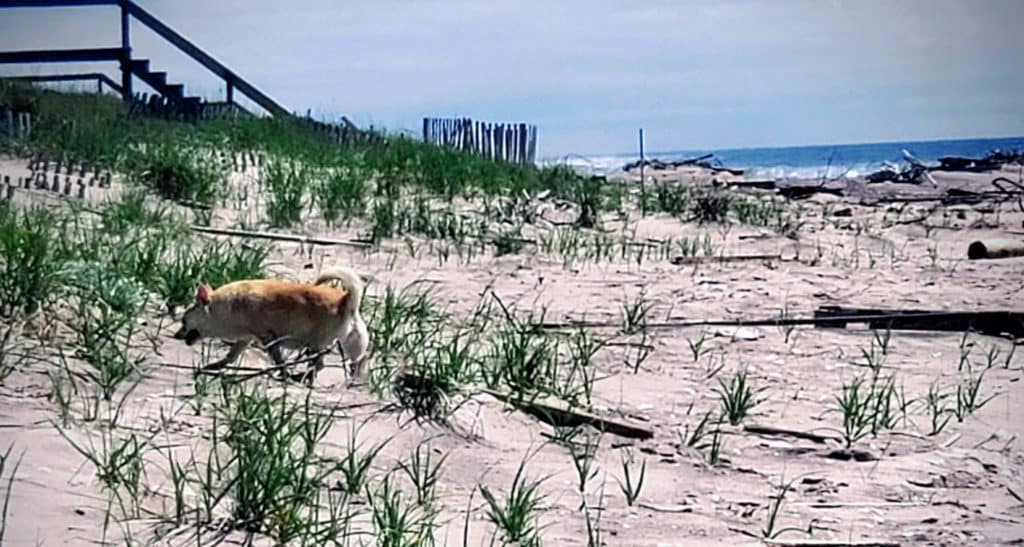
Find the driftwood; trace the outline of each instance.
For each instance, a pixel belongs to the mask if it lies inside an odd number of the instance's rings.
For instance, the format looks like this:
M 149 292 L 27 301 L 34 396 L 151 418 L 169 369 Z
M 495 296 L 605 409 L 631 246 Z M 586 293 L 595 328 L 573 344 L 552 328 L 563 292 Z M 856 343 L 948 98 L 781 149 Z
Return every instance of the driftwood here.
M 715 173 L 725 172 L 735 176 L 741 176 L 746 172 L 743 169 L 729 168 L 707 164 L 706 162 L 702 163 L 698 163 L 697 165 L 708 169 Z
M 976 158 L 953 156 L 946 156 L 938 159 L 940 165 L 933 170 L 956 171 L 983 172 L 998 169 L 1007 163 L 1021 162 L 1024 158 L 1024 153 L 1017 151 L 1008 151 L 1004 152 L 997 149 L 990 152 L 981 158 Z
M 912 311 L 847 308 L 835 306 L 824 306 L 817 309 L 813 318 L 736 319 L 718 320 L 681 320 L 661 322 L 647 322 L 647 329 L 672 329 L 715 326 L 792 326 L 806 325 L 822 328 L 844 328 L 850 323 L 867 323 L 870 329 L 964 331 L 972 330 L 986 335 L 1024 338 L 1024 312 L 995 311 L 979 312 Z M 620 321 L 567 321 L 563 322 L 547 322 L 539 324 L 540 328 L 551 330 L 578 328 L 622 327 Z
M 951 156 L 938 158 L 940 165 L 934 170 L 949 171 L 983 172 L 994 170 L 1000 168 L 1003 163 L 989 160 L 985 158 L 975 158 Z
M 724 262 L 752 261 L 761 260 L 782 260 L 781 254 L 736 255 L 710 256 L 675 256 L 669 261 L 675 265 L 687 265 L 703 263 Z
M 929 182 L 932 186 L 938 186 L 930 174 L 927 166 L 907 150 L 901 151 L 906 165 L 901 165 L 890 162 L 883 162 L 883 168 L 878 171 L 866 175 L 865 180 L 870 183 L 890 182 L 920 184 L 925 181 Z
M 670 505 L 658 504 L 643 502 L 638 502 L 636 506 L 657 512 L 666 513 L 692 513 L 694 509 L 692 506 L 677 504 Z
M 1024 338 L 1024 312 L 996 311 L 961 312 L 918 310 L 890 310 L 855 308 L 848 308 L 837 306 L 821 306 L 815 312 L 815 326 L 821 328 L 845 328 L 848 323 L 861 323 L 866 322 L 871 329 L 913 330 L 934 331 L 953 331 L 957 332 L 972 331 L 991 336 L 1010 336 L 1014 338 Z
M 835 540 L 813 539 L 764 539 L 764 545 L 780 547 L 900 547 L 901 543 L 897 542 L 884 540 Z
M 467 394 L 482 393 L 492 396 L 518 409 L 554 426 L 574 427 L 587 424 L 598 430 L 628 438 L 639 439 L 649 439 L 654 437 L 653 431 L 637 424 L 614 418 L 601 416 L 582 410 L 574 408 L 563 400 L 551 396 L 533 395 L 528 397 L 501 390 L 497 390 L 484 387 L 468 386 L 461 390 Z M 420 384 L 429 381 L 422 376 L 408 371 L 401 371 L 399 381 Z
M 777 186 L 777 181 L 773 179 L 765 179 L 761 180 L 752 180 L 730 181 L 725 183 L 727 186 L 741 189 L 751 188 L 758 189 L 775 189 Z
M 822 193 L 840 196 L 844 195 L 845 187 L 831 186 L 827 186 L 823 184 L 807 185 L 787 185 L 779 184 L 778 180 L 764 180 L 736 181 L 729 181 L 725 183 L 729 187 L 741 189 L 756 189 L 773 190 L 780 195 L 789 199 L 802 199 L 810 197 L 816 194 Z
M 745 170 L 724 167 L 717 159 L 714 159 L 714 153 L 709 153 L 698 157 L 674 161 L 666 161 L 654 159 L 645 159 L 639 160 L 625 164 L 622 168 L 623 171 L 628 172 L 640 168 L 649 168 L 656 171 L 673 169 L 685 166 L 694 166 L 708 169 L 716 173 L 721 172 L 727 172 L 733 175 L 739 176 L 743 174 Z
M 756 424 L 746 424 L 743 429 L 744 432 L 761 435 L 774 436 L 786 436 L 811 441 L 818 444 L 824 444 L 829 440 L 836 440 L 834 437 L 796 430 L 792 430 Z
M 968 247 L 967 255 L 969 259 L 973 260 L 982 259 L 995 259 L 1017 257 L 1024 256 L 1024 240 L 1003 238 L 1004 239 L 996 239 L 980 240 L 972 242 Z
M 562 400 L 552 397 L 538 396 L 527 398 L 506 392 L 484 388 L 481 391 L 512 405 L 521 410 L 555 426 L 572 427 L 582 425 L 589 425 L 599 430 L 628 438 L 645 439 L 653 438 L 653 431 L 633 423 L 600 416 L 584 411 L 575 409 Z
M 817 185 L 813 186 L 781 186 L 777 188 L 777 192 L 781 195 L 789 199 L 804 199 L 820 193 L 829 194 L 839 196 L 844 195 L 845 188 L 825 186 L 823 185 Z
M 654 170 L 663 170 L 676 168 L 681 166 L 696 165 L 700 162 L 711 159 L 714 155 L 709 153 L 695 158 L 673 161 L 666 161 L 655 159 L 642 159 L 628 163 L 622 167 L 622 170 L 628 172 L 642 167 Z
M 996 190 L 973 191 L 961 188 L 950 188 L 944 192 L 937 191 L 930 195 L 890 195 L 872 198 L 862 198 L 861 205 L 873 205 L 881 203 L 903 203 L 937 201 L 945 205 L 972 204 L 988 201 L 1002 202 L 1014 199 L 1021 200 L 1024 196 L 1024 183 L 1011 180 L 1005 177 L 997 177 L 990 182 Z M 1021 205 L 1021 210 L 1024 211 L 1024 205 Z
M 348 246 L 360 248 L 369 248 L 373 246 L 369 243 L 360 241 L 341 240 L 292 234 L 283 234 L 270 232 L 250 231 L 216 228 L 194 225 L 189 228 L 197 232 L 248 238 L 266 239 L 280 241 L 285 241 L 319 245 L 331 245 Z

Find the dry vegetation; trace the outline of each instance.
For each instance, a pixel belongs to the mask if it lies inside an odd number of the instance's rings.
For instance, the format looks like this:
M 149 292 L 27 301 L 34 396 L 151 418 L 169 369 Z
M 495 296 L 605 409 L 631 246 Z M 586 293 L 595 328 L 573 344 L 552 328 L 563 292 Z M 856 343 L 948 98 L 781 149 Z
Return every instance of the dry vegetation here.
M 226 538 L 262 544 L 329 545 L 586 545 L 725 544 L 807 538 L 836 541 L 870 539 L 906 544 L 989 544 L 1017 539 L 1024 514 L 1020 434 L 1022 360 L 1011 341 L 968 333 L 700 325 L 700 320 L 806 318 L 820 304 L 929 309 L 1012 309 L 1024 288 L 1022 259 L 967 263 L 966 248 L 971 239 L 1020 229 L 1024 213 L 1013 200 L 943 208 L 930 202 L 867 206 L 828 195 L 787 202 L 768 192 L 727 192 L 698 170 L 648 184 L 643 210 L 635 179 L 590 179 L 562 167 L 540 169 L 500 165 L 393 136 L 386 148 L 336 148 L 291 123 L 246 119 L 190 125 L 124 118 L 116 101 L 7 87 L 0 98 L 35 111 L 40 120 L 30 140 L 6 142 L 0 172 L 21 186 L 0 207 L 0 486 L 5 502 L 0 539 L 14 543 L 213 544 Z M 197 285 L 265 275 L 306 280 L 331 264 L 348 264 L 372 278 L 365 312 L 374 348 L 365 384 L 350 385 L 335 354 L 313 389 L 291 382 L 254 349 L 238 367 L 214 376 L 197 369 L 226 350 L 217 342 L 194 350 L 168 336 Z M 524 412 L 533 402 L 551 401 L 651 430 L 652 439 L 633 439 Z M 190 230 L 191 225 L 314 235 L 344 244 L 326 245 L 207 236 Z M 995 175 L 949 175 L 942 184 L 971 185 Z

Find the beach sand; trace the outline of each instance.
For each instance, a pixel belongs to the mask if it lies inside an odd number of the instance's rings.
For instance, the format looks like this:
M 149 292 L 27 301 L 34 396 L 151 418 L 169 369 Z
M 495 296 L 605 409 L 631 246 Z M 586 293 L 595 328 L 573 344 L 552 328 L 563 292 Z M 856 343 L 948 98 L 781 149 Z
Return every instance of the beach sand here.
M 954 417 L 938 435 L 929 435 L 930 421 L 923 398 L 933 384 L 949 395 L 965 375 L 957 370 L 962 333 L 892 331 L 884 368 L 914 402 L 905 425 L 855 443 L 869 461 L 842 460 L 838 437 L 844 421 L 834 402 L 843 384 L 866 374 L 863 351 L 872 347 L 873 333 L 860 326 L 830 330 L 801 325 L 788 333 L 774 327 L 651 328 L 647 337 L 620 335 L 618 327 L 594 328 L 594 333 L 617 342 L 597 352 L 595 406 L 653 429 L 654 439 L 639 441 L 604 434 L 596 460 L 599 471 L 587 489 L 590 504 L 602 507 L 600 526 L 606 545 L 756 545 L 766 526 L 773 493 L 781 481 L 793 481 L 774 529 L 794 528 L 780 536 L 829 540 L 882 540 L 905 545 L 1010 544 L 1024 538 L 1024 506 L 1013 494 L 1024 495 L 1024 381 L 1024 351 L 985 372 L 980 396 L 995 398 L 960 422 Z M 709 235 L 725 255 L 780 254 L 781 259 L 676 265 L 664 258 L 565 263 L 560 257 L 534 252 L 443 263 L 425 251 L 413 257 L 396 241 L 373 253 L 341 247 L 302 248 L 292 242 L 274 246 L 274 275 L 308 280 L 319 264 L 346 264 L 373 276 L 370 296 L 420 281 L 455 315 L 467 315 L 490 290 L 521 313 L 546 307 L 548 321 L 583 319 L 620 324 L 623 303 L 643 292 L 651 305 L 650 321 L 806 317 L 820 305 L 947 310 L 1020 310 L 1024 285 L 1024 258 L 967 262 L 966 248 L 973 239 L 1020 234 L 1024 217 L 1015 202 L 933 208 L 934 203 L 860 205 L 853 199 L 821 194 L 800 202 L 803 222 L 795 241 L 766 228 L 688 224 L 659 213 L 636 222 L 636 239 Z M 453 429 L 412 422 L 360 387 L 348 388 L 342 371 L 331 367 L 319 377 L 312 398 L 323 407 L 339 407 L 335 424 L 321 445 L 328 455 L 343 457 L 351 423 L 366 422 L 359 439 L 369 442 L 391 439 L 372 470 L 380 476 L 427 438 L 435 452 L 448 454 L 440 484 L 439 544 L 461 545 L 467 504 L 478 483 L 505 493 L 525 453 L 540 448 L 527 467 L 529 477 L 544 477 L 545 510 L 540 514 L 545 545 L 586 545 L 586 527 L 569 452 L 547 438 L 553 428 L 486 395 L 475 396 L 452 417 Z M 4 546 L 123 544 L 128 531 L 142 544 L 155 521 L 151 514 L 103 525 L 108 501 L 92 467 L 56 430 L 59 420 L 45 363 L 34 361 L 14 372 L 0 387 L 0 448 L 24 455 L 11 487 Z M 160 514 L 171 503 L 166 454 L 202 454 L 212 426 L 209 414 L 195 415 L 185 398 L 193 390 L 189 367 L 200 355 L 169 336 L 177 326 L 171 317 L 151 317 L 147 328 L 159 336 L 145 363 L 149 374 L 125 400 L 120 423 L 164 448 L 146 453 L 145 506 Z M 758 434 L 723 425 L 720 464 L 708 464 L 708 452 L 683 443 L 706 412 L 718 408 L 718 378 L 727 379 L 744 368 L 762 400 L 744 422 L 827 436 L 823 444 L 787 435 Z M 638 503 L 628 507 L 618 485 L 626 449 L 647 467 Z M 486 545 L 492 533 L 477 491 L 468 525 L 469 545 Z M 981 368 L 991 347 L 1007 356 L 1012 346 L 1004 339 L 972 335 L 971 363 Z M 937 174 L 941 185 L 980 187 L 999 174 Z M 100 442 L 96 425 L 72 420 L 64 434 L 82 445 Z M 692 169 L 650 174 L 660 180 L 710 183 L 710 173 Z M 333 230 L 310 222 L 305 229 L 320 236 L 345 239 L 357 236 L 357 226 Z M 25 159 L 9 158 L 0 163 L 0 172 L 16 178 L 27 174 Z M 17 191 L 18 203 L 61 203 L 43 191 Z M 244 211 L 217 210 L 214 225 L 232 226 Z M 639 344 L 652 349 L 635 374 L 631 365 Z M 265 366 L 265 357 L 253 350 L 243 358 L 248 366 Z M 604 228 L 615 234 L 622 227 L 615 215 L 605 215 Z M 688 344 L 703 338 L 705 353 L 695 360 Z M 924 191 L 882 184 L 871 191 Z M 189 544 L 187 530 L 169 543 Z

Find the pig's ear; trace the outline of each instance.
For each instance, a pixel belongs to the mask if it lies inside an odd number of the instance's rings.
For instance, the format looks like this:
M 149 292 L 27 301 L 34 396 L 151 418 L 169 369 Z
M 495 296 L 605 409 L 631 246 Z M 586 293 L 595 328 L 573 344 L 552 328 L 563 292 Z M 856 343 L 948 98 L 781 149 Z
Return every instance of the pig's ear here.
M 198 287 L 196 295 L 196 299 L 197 303 L 204 305 L 209 305 L 211 301 L 211 294 L 212 290 L 210 286 L 205 284 L 203 284 Z

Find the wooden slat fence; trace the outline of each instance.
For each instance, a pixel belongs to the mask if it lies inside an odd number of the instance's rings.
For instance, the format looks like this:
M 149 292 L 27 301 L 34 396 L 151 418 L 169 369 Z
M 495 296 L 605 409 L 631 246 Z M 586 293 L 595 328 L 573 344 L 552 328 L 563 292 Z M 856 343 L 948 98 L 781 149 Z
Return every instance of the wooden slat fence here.
M 537 130 L 536 126 L 523 123 L 493 123 L 476 121 L 469 118 L 423 118 L 423 138 L 424 142 L 453 148 L 481 155 L 494 160 L 523 164 L 535 163 Z
M 0 105 L 0 138 L 7 138 L 13 140 L 19 140 L 28 138 L 31 134 L 33 119 L 30 112 L 16 111 L 10 107 L 4 105 Z
M 169 99 L 158 94 L 139 93 L 135 95 L 128 105 L 130 116 L 140 116 L 191 122 L 215 119 L 232 119 L 242 116 L 252 115 L 246 110 L 233 103 L 200 101 L 200 102 L 176 100 Z
M 309 127 L 313 131 L 322 137 L 343 147 L 360 146 L 387 146 L 387 139 L 382 133 L 371 128 L 367 130 L 361 129 L 343 117 L 340 123 L 329 123 L 317 121 L 307 117 L 298 119 L 303 120 Z

